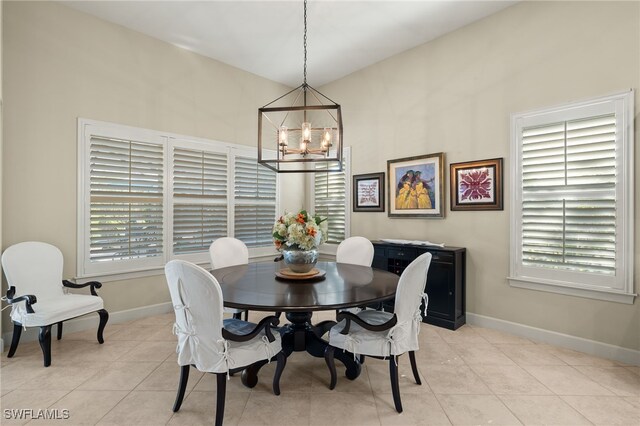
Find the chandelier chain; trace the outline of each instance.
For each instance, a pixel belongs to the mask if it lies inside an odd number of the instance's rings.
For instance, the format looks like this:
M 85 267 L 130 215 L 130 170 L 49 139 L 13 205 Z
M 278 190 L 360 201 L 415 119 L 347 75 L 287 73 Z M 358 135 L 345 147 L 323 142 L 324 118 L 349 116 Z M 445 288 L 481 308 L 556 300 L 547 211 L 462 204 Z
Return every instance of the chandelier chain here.
M 304 83 L 306 86 L 307 80 L 307 0 L 304 0 L 304 71 L 303 76 Z

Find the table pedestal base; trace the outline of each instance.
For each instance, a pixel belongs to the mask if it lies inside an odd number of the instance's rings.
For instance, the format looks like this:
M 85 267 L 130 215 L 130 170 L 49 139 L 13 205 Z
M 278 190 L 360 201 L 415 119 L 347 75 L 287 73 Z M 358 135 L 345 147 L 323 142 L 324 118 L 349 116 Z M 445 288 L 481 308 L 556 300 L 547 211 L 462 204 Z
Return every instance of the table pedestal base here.
M 337 323 L 334 321 L 324 321 L 315 325 L 311 324 L 312 312 L 287 312 L 286 317 L 291 323 L 284 326 L 280 329 L 282 340 L 282 349 L 286 357 L 290 356 L 292 352 L 296 352 L 305 351 L 315 357 L 324 358 L 324 353 L 329 343 L 321 338 L 328 330 Z M 344 351 L 335 351 L 335 358 L 344 364 L 346 368 L 345 374 L 348 379 L 353 380 L 359 376 L 361 371 L 361 364 L 354 357 L 351 353 Z M 241 378 L 244 385 L 248 387 L 253 388 L 257 383 L 257 375 L 262 366 L 267 365 L 267 360 L 254 364 L 243 371 Z

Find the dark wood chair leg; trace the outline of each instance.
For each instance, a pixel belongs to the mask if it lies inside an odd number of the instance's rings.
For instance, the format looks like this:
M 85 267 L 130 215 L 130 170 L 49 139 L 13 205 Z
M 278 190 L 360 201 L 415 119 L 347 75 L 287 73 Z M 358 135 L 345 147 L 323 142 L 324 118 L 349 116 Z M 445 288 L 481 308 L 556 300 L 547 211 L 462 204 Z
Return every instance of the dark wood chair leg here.
M 244 320 L 248 322 L 249 320 L 249 311 L 247 310 L 244 311 L 244 315 L 245 319 Z
M 389 359 L 389 365 L 391 385 L 394 403 L 397 412 L 401 414 L 403 410 L 402 406 L 399 388 L 399 382 L 397 360 L 397 356 L 391 356 Z
M 216 413 L 215 426 L 222 426 L 224 417 L 224 413 L 226 393 L 226 382 L 227 380 L 226 373 L 215 373 L 217 377 L 217 392 Z
M 186 365 L 187 366 L 181 366 L 179 385 L 178 392 L 174 404 L 173 408 L 173 412 L 177 412 L 180 408 L 184 397 L 188 381 L 190 366 Z
M 103 309 L 97 311 L 100 317 L 100 320 L 97 333 L 97 339 L 100 344 L 104 344 L 103 332 L 109 318 L 109 315 L 107 311 Z
M 421 385 L 421 379 L 420 379 L 418 370 L 415 357 L 415 351 L 409 351 L 409 356 L 412 370 L 416 384 Z
M 325 360 L 330 372 L 330 382 L 329 389 L 332 390 L 335 388 L 337 381 L 337 375 L 335 365 L 334 355 L 335 349 L 333 346 L 327 346 L 325 350 Z
M 14 323 L 14 327 L 12 340 L 10 348 L 7 357 L 9 358 L 13 357 L 16 351 L 21 336 L 22 330 L 22 325 L 17 323 Z
M 281 376 L 286 364 L 286 358 L 283 352 L 279 352 L 276 356 L 277 363 L 276 370 L 274 375 L 273 384 L 273 391 L 275 395 L 280 395 L 280 388 L 279 384 Z
M 47 325 L 49 326 L 44 326 L 40 327 L 39 338 L 39 342 L 43 353 L 44 359 L 44 366 L 46 367 L 50 366 L 51 362 L 51 329 L 52 325 Z
M 61 340 L 62 336 L 63 328 L 63 323 L 62 321 L 57 323 L 57 340 Z

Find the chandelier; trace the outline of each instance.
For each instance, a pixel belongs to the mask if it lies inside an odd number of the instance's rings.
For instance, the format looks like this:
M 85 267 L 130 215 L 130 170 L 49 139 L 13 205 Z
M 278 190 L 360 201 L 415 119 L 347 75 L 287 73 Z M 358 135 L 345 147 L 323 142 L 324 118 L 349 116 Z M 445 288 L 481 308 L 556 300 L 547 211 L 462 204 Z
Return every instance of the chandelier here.
M 304 60 L 303 83 L 275 100 L 258 109 L 258 163 L 263 165 L 279 173 L 293 173 L 322 171 L 337 172 L 342 170 L 342 137 L 343 131 L 340 105 L 336 103 L 311 86 L 307 84 L 307 0 L 304 0 Z M 314 163 L 324 163 L 323 167 L 316 168 Z

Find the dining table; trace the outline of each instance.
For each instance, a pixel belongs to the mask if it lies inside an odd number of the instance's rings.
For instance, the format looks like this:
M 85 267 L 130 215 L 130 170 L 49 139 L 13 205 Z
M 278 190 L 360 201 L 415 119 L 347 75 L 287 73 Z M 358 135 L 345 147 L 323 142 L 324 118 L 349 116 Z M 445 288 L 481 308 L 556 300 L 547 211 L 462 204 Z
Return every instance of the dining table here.
M 275 312 L 279 316 L 283 313 L 289 322 L 279 328 L 282 339 L 282 350 L 287 358 L 294 352 L 304 351 L 315 357 L 323 357 L 329 343 L 321 337 L 337 323 L 331 320 L 312 323 L 313 312 L 335 310 L 377 304 L 394 297 L 399 280 L 398 276 L 390 272 L 366 266 L 332 262 L 318 262 L 314 268 L 319 272 L 314 276 L 306 277 L 283 275 L 286 265 L 282 262 L 260 262 L 217 269 L 210 271 L 221 286 L 225 307 L 235 308 L 245 310 Z M 335 358 L 344 364 L 346 368 L 345 376 L 352 380 L 358 377 L 361 371 L 361 364 L 358 358 L 346 351 L 336 351 Z M 248 387 L 254 387 L 258 381 L 257 376 L 260 369 L 268 360 L 250 366 L 242 372 L 242 383 Z

